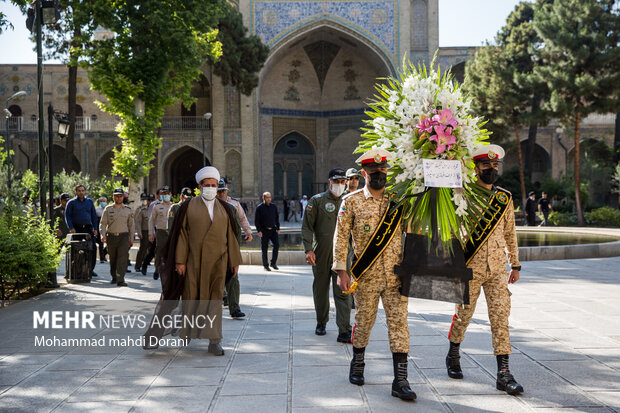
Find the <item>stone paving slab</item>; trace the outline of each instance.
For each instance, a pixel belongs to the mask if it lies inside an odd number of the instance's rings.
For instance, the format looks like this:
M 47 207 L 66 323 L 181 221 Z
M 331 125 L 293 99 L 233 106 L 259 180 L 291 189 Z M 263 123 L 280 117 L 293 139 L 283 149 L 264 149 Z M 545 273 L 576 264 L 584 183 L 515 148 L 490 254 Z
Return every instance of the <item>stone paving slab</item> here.
M 412 404 L 390 396 L 393 371 L 384 311 L 380 309 L 367 349 L 366 386 L 352 386 L 347 379 L 352 346 L 338 343 L 333 304 L 325 337 L 313 334 L 316 324 L 311 289 L 313 279 L 309 266 L 282 266 L 280 271 L 264 272 L 261 266 L 243 266 L 240 273 L 242 310 L 247 318 L 233 321 L 225 308 L 223 322 L 225 356 L 218 358 L 207 352 L 208 340 L 194 340 L 185 348 L 170 346 L 147 352 L 138 347 L 99 348 L 95 347 L 37 348 L 29 334 L 33 310 L 43 308 L 64 311 L 98 309 L 102 299 L 134 304 L 137 308 L 158 299 L 160 282 L 134 273 L 126 275 L 130 288 L 111 286 L 106 264 L 96 264 L 99 277 L 88 284 L 68 285 L 0 310 L 0 412 L 168 412 L 173 411 L 208 412 L 252 411 L 257 412 L 377 412 L 410 411 L 439 412 L 620 412 L 620 299 L 620 258 L 527 262 L 518 283 L 509 287 L 512 293 L 511 336 L 512 346 L 511 369 L 526 391 L 516 398 L 495 389 L 496 362 L 492 349 L 486 302 L 481 298 L 462 347 L 463 380 L 449 380 L 444 367 L 448 333 L 454 308 L 453 304 L 415 299 L 409 301 L 410 350 L 409 379 L 419 398 Z M 73 338 L 140 336 L 143 332 L 139 327 L 120 332 L 106 328 L 65 332 Z

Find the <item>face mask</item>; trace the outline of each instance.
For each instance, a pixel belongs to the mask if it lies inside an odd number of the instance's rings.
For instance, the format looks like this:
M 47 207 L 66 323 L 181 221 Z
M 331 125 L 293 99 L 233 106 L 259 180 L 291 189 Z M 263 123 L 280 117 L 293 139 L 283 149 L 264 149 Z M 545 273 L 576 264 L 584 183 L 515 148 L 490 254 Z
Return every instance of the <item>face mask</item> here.
M 214 200 L 217 194 L 217 188 L 215 187 L 203 187 L 202 190 L 202 197 L 208 201 Z
M 340 197 L 344 191 L 345 189 L 345 184 L 331 184 L 330 190 L 335 197 Z
M 379 190 L 385 187 L 387 179 L 387 174 L 379 171 L 369 174 L 370 179 L 369 180 L 368 184 L 372 189 Z
M 143 206 L 146 206 L 147 204 L 147 200 L 143 200 L 142 203 Z
M 163 199 L 161 199 L 165 202 L 169 202 L 171 198 L 171 196 L 169 195 L 163 195 Z
M 105 207 L 106 206 L 106 202 L 102 202 L 100 203 L 101 207 Z
M 489 185 L 493 184 L 497 181 L 498 177 L 498 172 L 497 170 L 493 168 L 488 168 L 490 169 L 485 169 L 480 171 L 479 177 L 485 184 Z

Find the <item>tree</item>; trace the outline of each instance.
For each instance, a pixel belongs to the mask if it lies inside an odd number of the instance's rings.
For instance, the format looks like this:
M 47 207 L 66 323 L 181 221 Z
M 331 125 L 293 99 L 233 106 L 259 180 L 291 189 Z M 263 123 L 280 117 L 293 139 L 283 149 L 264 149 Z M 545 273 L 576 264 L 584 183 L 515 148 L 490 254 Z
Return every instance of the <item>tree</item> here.
M 534 66 L 542 64 L 533 54 L 533 48 L 541 42 L 533 26 L 535 5 L 525 1 L 518 4 L 508 17 L 505 25 L 499 31 L 496 37 L 497 44 L 502 47 L 507 63 L 508 77 L 512 77 L 510 84 L 511 88 L 525 104 L 525 108 L 519 112 L 519 122 L 528 126 L 528 138 L 526 142 L 526 152 L 524 158 L 524 172 L 527 179 L 531 180 L 533 168 L 533 159 L 538 125 L 548 123 L 548 112 L 541 108 L 541 101 L 548 100 L 549 92 L 545 83 L 532 76 Z M 539 5 L 548 4 L 551 0 L 538 0 Z
M 514 130 L 516 137 L 516 143 L 518 158 L 521 199 L 521 206 L 525 207 L 526 197 L 525 178 L 523 168 L 523 159 L 520 142 L 519 127 L 522 121 L 521 117 L 526 111 L 526 105 L 527 101 L 517 88 L 514 82 L 514 69 L 505 51 L 502 47 L 487 45 L 477 51 L 474 60 L 466 63 L 464 88 L 472 97 L 472 109 L 489 120 L 487 126 L 493 133 L 495 139 L 500 140 L 506 138 L 510 129 Z
M 118 116 L 121 122 L 117 130 L 122 141 L 121 150 L 115 149 L 113 163 L 115 172 L 131 179 L 133 183 L 147 174 L 161 140 L 155 132 L 161 124 L 164 108 L 181 100 L 186 106 L 192 102 L 190 92 L 193 82 L 201 75 L 201 68 L 208 58 L 216 60 L 222 55 L 221 44 L 217 39 L 218 32 L 215 28 L 222 14 L 224 4 L 223 0 L 200 1 L 196 0 L 170 0 L 150 1 L 130 0 L 119 2 L 112 0 L 97 0 L 92 2 L 92 22 L 113 31 L 114 37 L 97 41 L 86 53 L 91 86 L 105 96 L 106 100 L 98 103 L 103 110 Z
M 57 58 L 67 64 L 68 72 L 68 112 L 70 123 L 69 133 L 66 138 L 64 166 L 64 170 L 71 171 L 73 163 L 76 116 L 77 81 L 77 73 L 80 59 L 92 36 L 94 28 L 89 25 L 91 2 L 79 0 L 60 0 L 59 7 L 62 16 L 54 26 L 49 26 L 43 32 L 43 40 L 47 53 L 45 58 Z
M 534 51 L 544 64 L 533 68 L 538 80 L 546 83 L 551 92 L 550 99 L 542 105 L 549 110 L 566 125 L 574 125 L 575 145 L 574 151 L 575 197 L 579 225 L 584 225 L 584 218 L 580 192 L 581 183 L 580 174 L 580 125 L 583 118 L 593 112 L 604 113 L 615 112 L 620 106 L 620 49 L 618 45 L 620 38 L 620 15 L 614 0 L 556 0 L 551 4 L 538 5 L 534 18 L 534 26 L 543 43 Z
M 253 89 L 258 86 L 259 79 L 258 74 L 267 58 L 269 50 L 256 35 L 247 36 L 248 29 L 243 24 L 242 16 L 234 7 L 227 3 L 224 9 L 224 14 L 218 25 L 219 34 L 217 38 L 222 44 L 223 56 L 218 60 L 210 59 L 215 74 L 221 78 L 224 85 L 231 84 L 236 86 L 240 92 L 246 95 L 250 95 Z

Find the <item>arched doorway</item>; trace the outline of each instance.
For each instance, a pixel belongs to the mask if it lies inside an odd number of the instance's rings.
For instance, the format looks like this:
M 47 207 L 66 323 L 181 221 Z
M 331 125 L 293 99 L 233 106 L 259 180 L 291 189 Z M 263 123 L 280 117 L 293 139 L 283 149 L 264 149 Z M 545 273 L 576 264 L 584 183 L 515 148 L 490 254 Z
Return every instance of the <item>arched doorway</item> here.
M 310 196 L 313 194 L 315 155 L 314 148 L 308 139 L 302 135 L 296 132 L 290 132 L 279 140 L 274 149 L 274 199 L 281 199 L 285 196 L 298 198 L 304 194 Z
M 173 194 L 178 194 L 184 186 L 192 188 L 198 187 L 195 181 L 195 175 L 198 170 L 203 167 L 203 159 L 206 160 L 206 165 L 212 165 L 207 157 L 203 158 L 202 153 L 193 147 L 186 146 L 179 149 L 169 156 L 165 162 L 165 171 L 163 184 L 171 187 Z
M 113 176 L 112 170 L 113 168 L 112 160 L 114 155 L 113 150 L 109 150 L 108 152 L 104 153 L 99 160 L 97 164 L 97 177 L 104 176 L 109 177 Z M 115 148 L 120 151 L 121 145 L 119 145 Z
M 20 130 L 21 117 L 23 116 L 21 107 L 17 105 L 11 105 L 8 109 L 10 112 L 12 116 L 8 119 L 9 127 L 10 130 Z
M 65 157 L 65 148 L 59 145 L 53 145 L 52 169 L 52 173 L 55 175 L 63 171 L 65 165 L 64 161 Z M 73 155 L 72 160 L 71 170 L 78 172 L 82 169 L 79 161 L 75 155 Z M 34 154 L 36 155 L 32 158 L 31 168 L 34 172 L 38 172 L 39 167 L 38 160 L 38 154 Z M 45 167 L 47 172 L 49 169 L 49 165 L 47 157 L 47 148 L 46 152 Z

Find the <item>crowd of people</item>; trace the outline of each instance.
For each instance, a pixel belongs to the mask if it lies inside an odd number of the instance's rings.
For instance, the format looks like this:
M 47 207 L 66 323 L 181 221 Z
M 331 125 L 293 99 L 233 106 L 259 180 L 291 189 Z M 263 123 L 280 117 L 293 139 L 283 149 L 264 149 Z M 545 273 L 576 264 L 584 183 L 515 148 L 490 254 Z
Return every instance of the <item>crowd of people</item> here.
M 317 323 L 314 334 L 325 336 L 329 317 L 331 289 L 336 309 L 337 341 L 353 345 L 348 381 L 356 385 L 364 385 L 365 352 L 381 299 L 385 312 L 394 370 L 392 395 L 404 400 L 414 400 L 416 396 L 407 379 L 407 360 L 409 351 L 408 300 L 399 290 L 401 282 L 394 270 L 402 255 L 402 235 L 405 230 L 402 222 L 387 218 L 391 198 L 386 192 L 387 169 L 391 154 L 379 147 L 364 154 L 357 160 L 362 170 L 335 168 L 328 172 L 328 190 L 308 198 L 284 200 L 284 219 L 297 219 L 297 212 L 301 217 L 301 231 L 306 263 L 312 267 L 313 277 L 312 292 Z M 75 197 L 63 192 L 53 212 L 59 239 L 73 233 L 89 234 L 91 243 L 90 276 L 97 277 L 94 271 L 97 249 L 101 263 L 109 256 L 111 283 L 126 288 L 125 274 L 130 270 L 129 251 L 137 237 L 140 244 L 133 269 L 145 276 L 151 260 L 155 258 L 154 280 L 161 277 L 163 299 L 175 299 L 183 303 L 182 313 L 212 312 L 213 308 L 191 307 L 186 303 L 224 301 L 232 318 L 244 318 L 239 302 L 240 287 L 238 274 L 241 257 L 240 244 L 253 239 L 252 229 L 241 203 L 229 196 L 227 184 L 216 168 L 209 166 L 197 171 L 195 177 L 198 189 L 182 188 L 178 202 L 173 204 L 170 186 L 162 186 L 155 195 L 143 193 L 135 211 L 129 205 L 128 193 L 121 188 L 114 189 L 110 205 L 104 196 L 95 202 L 86 196 L 86 188 L 82 185 L 75 186 Z M 445 364 L 448 376 L 455 379 L 463 379 L 459 350 L 482 289 L 487 299 L 493 344 L 498 366 L 496 387 L 513 395 L 523 391 L 510 372 L 508 360 L 511 350 L 508 323 L 510 304 L 509 284 L 518 281 L 521 268 L 516 240 L 514 207 L 510 193 L 494 185 L 504 152 L 498 145 L 490 145 L 479 150 L 474 158 L 479 184 L 496 194 L 506 206 L 505 213 L 492 225 L 488 225 L 468 266 L 474 273 L 469 288 L 469 305 L 457 305 L 448 336 L 449 347 Z M 254 223 L 261 242 L 263 268 L 267 271 L 277 270 L 280 226 L 279 213 L 270 192 L 265 192 L 254 214 Z M 209 340 L 208 352 L 223 356 L 221 316 L 208 334 L 196 327 L 185 327 L 176 333 L 187 340 L 204 338 Z M 544 217 L 543 226 L 552 207 L 545 192 L 537 202 L 532 191 L 526 209 L 529 224 L 536 210 Z M 163 335 L 150 328 L 145 335 Z M 353 307 L 356 311 L 353 326 L 350 319 Z M 269 243 L 273 248 L 270 260 L 268 254 Z M 145 349 L 158 347 L 146 344 Z M 362 177 L 366 185 L 359 186 Z

